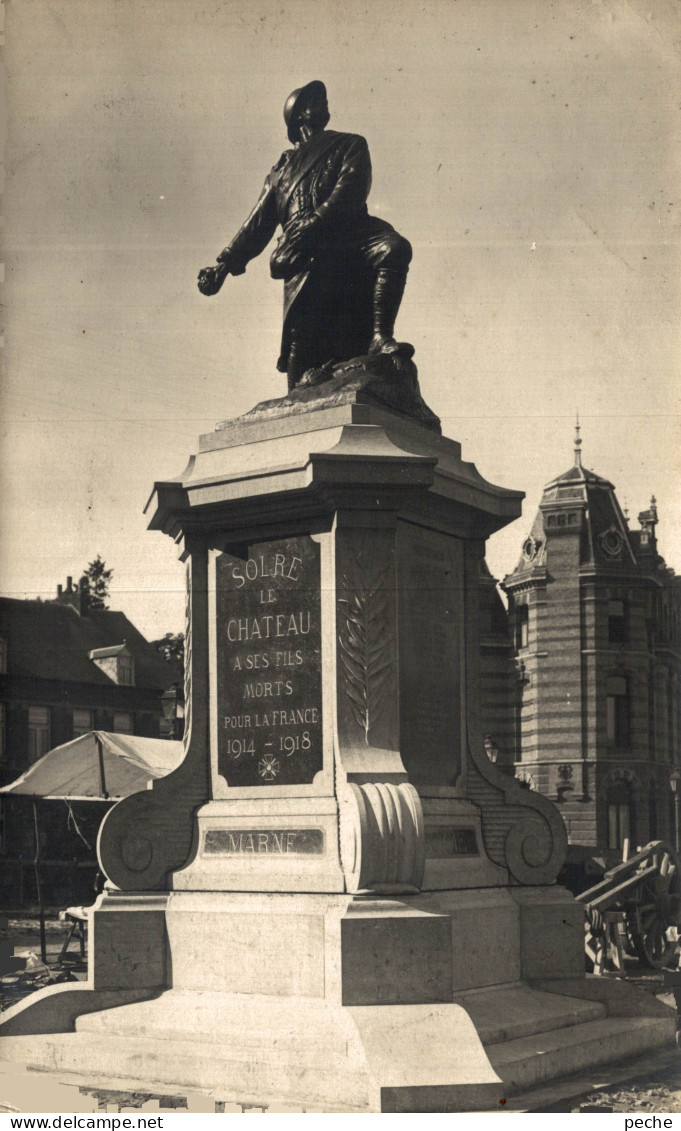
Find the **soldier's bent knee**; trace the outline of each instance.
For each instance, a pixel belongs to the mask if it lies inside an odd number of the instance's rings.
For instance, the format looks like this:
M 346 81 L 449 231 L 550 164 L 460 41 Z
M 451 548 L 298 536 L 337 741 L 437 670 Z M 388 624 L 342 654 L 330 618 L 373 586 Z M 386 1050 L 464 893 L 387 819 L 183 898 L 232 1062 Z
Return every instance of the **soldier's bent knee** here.
M 410 264 L 412 257 L 412 247 L 409 241 L 396 232 L 386 234 L 381 242 L 385 250 L 376 266 L 398 269 L 406 269 Z
M 412 259 L 413 252 L 411 243 L 404 237 L 397 235 L 396 247 L 394 253 L 397 260 L 399 260 L 399 266 L 408 267 Z
M 374 269 L 387 268 L 385 269 L 407 270 L 412 257 L 412 247 L 408 240 L 395 231 L 387 231 L 374 238 L 366 244 L 363 250 L 366 262 Z

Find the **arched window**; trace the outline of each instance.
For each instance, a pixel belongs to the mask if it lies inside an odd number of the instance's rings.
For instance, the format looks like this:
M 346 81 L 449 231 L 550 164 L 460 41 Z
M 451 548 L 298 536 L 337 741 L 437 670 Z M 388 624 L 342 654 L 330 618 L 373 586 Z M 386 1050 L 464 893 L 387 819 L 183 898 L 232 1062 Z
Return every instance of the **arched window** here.
M 614 849 L 621 849 L 627 838 L 631 845 L 634 841 L 634 817 L 630 785 L 620 780 L 614 782 L 608 787 L 607 798 L 608 840 L 608 847 Z

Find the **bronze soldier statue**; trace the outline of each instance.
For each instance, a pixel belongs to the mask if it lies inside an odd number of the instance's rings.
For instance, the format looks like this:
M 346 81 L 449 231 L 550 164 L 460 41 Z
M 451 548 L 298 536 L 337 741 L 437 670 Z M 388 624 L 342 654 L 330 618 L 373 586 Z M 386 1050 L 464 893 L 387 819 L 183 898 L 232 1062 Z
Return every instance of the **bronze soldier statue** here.
M 229 244 L 217 258 L 217 265 L 201 270 L 198 284 L 202 294 L 216 294 L 228 274 L 243 274 L 247 263 L 262 252 L 280 224 L 283 232 L 270 259 L 271 277 L 284 279 L 284 327 L 278 369 L 288 375 L 289 390 L 295 387 L 304 375 L 330 362 L 365 354 L 391 353 L 399 350 L 393 333 L 412 254 L 411 245 L 388 223 L 369 214 L 366 203 L 371 184 L 371 166 L 368 145 L 362 136 L 325 129 L 330 119 L 325 85 L 315 80 L 294 91 L 285 102 L 284 115 L 289 139 L 295 147 L 284 152 L 269 174 L 255 208 Z

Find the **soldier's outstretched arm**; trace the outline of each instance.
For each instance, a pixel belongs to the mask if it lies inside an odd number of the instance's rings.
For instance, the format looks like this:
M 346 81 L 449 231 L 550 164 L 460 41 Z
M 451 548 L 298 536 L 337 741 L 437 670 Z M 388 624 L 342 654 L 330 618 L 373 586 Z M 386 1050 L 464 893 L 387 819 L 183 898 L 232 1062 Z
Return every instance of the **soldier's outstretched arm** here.
M 253 210 L 227 247 L 217 257 L 217 264 L 203 269 L 198 274 L 198 288 L 204 295 L 212 295 L 217 293 L 228 274 L 237 275 L 244 273 L 248 262 L 262 252 L 274 234 L 278 223 L 274 190 L 271 172 L 266 180 L 259 198 Z

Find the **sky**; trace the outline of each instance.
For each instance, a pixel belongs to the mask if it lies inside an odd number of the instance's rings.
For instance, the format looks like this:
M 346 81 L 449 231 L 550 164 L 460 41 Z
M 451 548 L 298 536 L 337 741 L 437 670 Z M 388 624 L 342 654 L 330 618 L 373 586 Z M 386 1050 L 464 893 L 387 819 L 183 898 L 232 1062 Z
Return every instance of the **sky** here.
M 522 518 L 490 539 L 487 561 L 498 578 L 513 569 L 546 482 L 571 465 L 575 414 L 580 413 L 584 464 L 613 481 L 633 523 L 655 493 L 659 511 L 658 544 L 668 563 L 681 571 L 681 472 L 679 416 L 679 154 L 681 24 L 675 0 L 192 0 L 13 0 L 7 9 L 3 326 L 5 344 L 0 406 L 0 593 L 48 598 L 99 553 L 114 571 L 110 597 L 150 639 L 183 628 L 184 574 L 171 539 L 147 530 L 143 509 L 154 481 L 179 474 L 203 432 L 286 390 L 275 368 L 281 327 L 281 284 L 270 280 L 266 253 L 209 300 L 196 290 L 196 275 L 230 239 L 255 203 L 266 173 L 288 145 L 281 111 L 290 90 L 314 78 L 327 83 L 333 128 L 365 135 L 375 171 L 369 211 L 391 222 L 413 244 L 414 256 L 397 330 L 399 339 L 413 342 L 423 396 L 486 479 L 527 493 Z

